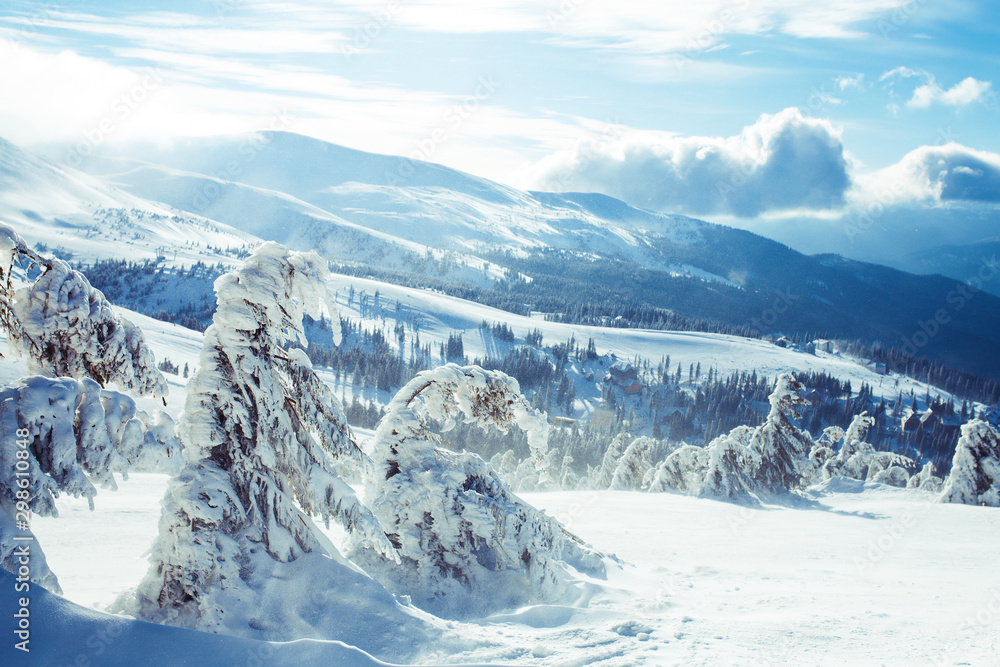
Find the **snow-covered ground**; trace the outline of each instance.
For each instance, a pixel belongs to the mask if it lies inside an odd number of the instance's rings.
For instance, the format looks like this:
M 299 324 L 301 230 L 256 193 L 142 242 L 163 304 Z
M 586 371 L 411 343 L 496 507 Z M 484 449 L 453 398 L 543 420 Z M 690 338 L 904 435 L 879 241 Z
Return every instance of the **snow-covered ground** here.
M 426 647 L 425 663 L 568 665 L 996 665 L 1000 635 L 1000 511 L 988 508 L 934 504 L 932 494 L 837 479 L 811 491 L 810 496 L 752 510 L 731 503 L 667 494 L 586 491 L 525 494 L 525 499 L 546 510 L 600 550 L 618 555 L 622 562 L 605 581 L 580 579 L 576 602 L 529 607 L 466 623 L 448 622 L 448 643 Z M 349 284 L 373 294 L 376 288 L 392 310 L 397 299 L 422 315 L 421 339 L 438 342 L 454 331 L 464 331 L 467 356 L 485 353 L 490 342 L 478 329 L 481 320 L 508 321 L 519 338 L 537 326 L 549 343 L 594 337 L 599 351 L 702 364 L 726 371 L 755 368 L 765 375 L 791 369 L 823 370 L 853 382 L 868 381 L 877 389 L 880 378 L 852 361 L 830 355 L 810 356 L 750 340 L 704 334 L 639 331 L 572 326 L 519 317 L 446 296 L 336 276 L 345 315 L 360 316 L 343 299 Z M 198 634 L 82 612 L 36 591 L 36 645 L 45 657 L 39 662 L 17 662 L 9 640 L 0 645 L 0 665 L 15 664 L 380 664 L 335 642 L 300 642 L 278 645 Z M 36 518 L 32 525 L 69 600 L 86 608 L 103 608 L 143 577 L 148 550 L 156 533 L 166 477 L 136 473 L 115 492 L 99 492 L 93 513 L 84 500 L 61 499 L 59 519 Z M 124 314 L 144 330 L 157 357 L 196 366 L 202 334 L 131 313 Z M 6 384 L 27 373 L 22 362 L 11 360 L 5 341 L 0 340 L 0 381 Z M 184 379 L 170 375 L 169 411 L 176 415 L 184 404 Z M 107 652 L 125 633 L 127 657 L 116 658 Z M 5 602 L 12 595 L 9 577 L 3 579 Z M 392 327 L 376 315 L 367 324 Z
M 524 494 L 525 499 L 560 519 L 596 547 L 617 554 L 624 563 L 605 582 L 581 582 L 581 597 L 574 605 L 529 607 L 468 624 L 453 624 L 454 633 L 467 640 L 468 651 L 426 655 L 428 662 L 552 665 L 995 665 L 1000 651 L 1000 577 L 996 556 L 1000 547 L 1000 512 L 989 508 L 936 504 L 928 493 L 836 479 L 811 491 L 809 500 L 754 509 L 723 502 L 677 495 L 630 492 L 569 492 Z M 100 493 L 94 513 L 80 500 L 62 500 L 60 519 L 36 519 L 34 528 L 69 599 L 86 607 L 103 607 L 145 572 L 145 553 L 155 533 L 166 477 L 137 474 L 114 493 Z M 79 647 L 67 645 L 64 658 L 70 662 Z M 233 650 L 245 651 L 244 640 L 233 640 Z

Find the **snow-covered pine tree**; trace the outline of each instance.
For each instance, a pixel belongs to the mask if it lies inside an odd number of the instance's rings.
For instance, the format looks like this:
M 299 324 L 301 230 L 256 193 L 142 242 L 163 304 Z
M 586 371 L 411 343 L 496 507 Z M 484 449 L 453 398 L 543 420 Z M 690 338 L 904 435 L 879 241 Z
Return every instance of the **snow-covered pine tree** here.
M 102 293 L 91 286 L 86 277 L 63 260 L 46 258 L 29 248 L 23 239 L 10 227 L 0 223 L 0 324 L 6 329 L 11 350 L 26 358 L 30 374 L 91 378 L 103 387 L 112 384 L 134 396 L 151 395 L 165 399 L 168 388 L 140 329 L 127 320 L 116 315 Z M 26 287 L 14 290 L 13 269 L 15 263 L 23 268 L 36 267 L 40 274 Z
M 115 472 L 126 476 L 131 468 L 173 473 L 182 466 L 181 449 L 168 416 L 161 413 L 154 419 L 136 409 L 133 400 L 120 393 L 102 389 L 94 380 L 30 376 L 0 390 L 0 562 L 7 570 L 16 571 L 16 566 L 10 559 L 15 547 L 27 543 L 15 541 L 15 537 L 34 539 L 27 527 L 29 513 L 41 516 L 59 516 L 54 500 L 62 494 L 86 498 L 93 510 L 96 485 L 116 489 Z M 42 547 L 37 542 L 31 546 L 32 580 L 56 593 L 60 592 L 58 581 L 47 565 Z
M 632 441 L 622 454 L 614 471 L 609 488 L 616 490 L 643 490 L 644 479 L 649 470 L 653 468 L 652 459 L 652 450 L 655 443 L 650 437 L 640 436 Z
M 1000 433 L 986 421 L 975 419 L 963 425 L 960 438 L 953 458 L 951 470 L 945 482 L 939 502 L 1000 507 Z
M 825 480 L 836 476 L 865 481 L 867 477 L 872 457 L 875 452 L 874 447 L 863 440 L 868 429 L 875 421 L 865 411 L 854 417 L 846 432 L 841 436 L 841 445 L 835 456 L 828 459 L 824 462 L 821 475 Z
M 420 373 L 396 394 L 377 428 L 372 446 L 374 470 L 367 484 L 367 500 L 399 548 L 402 563 L 398 566 L 364 544 L 357 544 L 351 556 L 394 591 L 410 595 L 421 606 L 439 615 L 459 617 L 520 605 L 531 601 L 560 599 L 568 593 L 571 577 L 570 566 L 594 576 L 604 576 L 603 558 L 550 517 L 521 500 L 489 465 L 476 454 L 449 451 L 431 427 L 431 419 L 450 429 L 458 420 L 503 430 L 516 426 L 526 431 L 531 448 L 544 450 L 547 427 L 543 417 L 530 408 L 514 379 L 498 371 L 451 364 Z
M 874 417 L 869 415 L 867 411 L 863 412 L 855 416 L 852 420 L 848 428 L 843 434 L 842 441 L 845 445 L 863 442 L 866 436 L 868 431 L 874 423 Z
M 610 488 L 616 469 L 625 449 L 632 439 L 632 434 L 625 432 L 621 432 L 612 439 L 604 453 L 600 467 L 591 471 L 590 485 L 592 489 L 603 490 Z
M 119 609 L 155 622 L 271 640 L 288 640 L 306 636 L 345 641 L 387 657 L 406 655 L 407 629 L 416 622 L 385 590 L 346 561 L 312 523 L 311 516 L 340 520 L 356 541 L 392 560 L 396 551 L 379 522 L 337 472 L 340 460 L 370 470 L 371 463 L 356 445 L 338 400 L 314 372 L 304 352 L 287 346 L 296 341 L 304 344 L 303 315 L 321 316 L 321 305 L 328 304 L 326 265 L 316 253 L 291 252 L 275 243 L 261 245 L 242 267 L 216 280 L 217 310 L 207 331 L 198 369 L 189 381 L 187 399 L 179 428 L 188 464 L 168 489 L 150 569 L 133 596 L 119 601 Z
M 755 430 L 747 426 L 738 426 L 731 432 L 716 438 L 706 447 L 708 462 L 700 494 L 732 499 L 748 503 L 756 503 L 754 471 L 760 466 L 755 459 L 755 452 L 748 447 Z
M 750 449 L 758 459 L 758 467 L 754 473 L 757 489 L 771 493 L 780 493 L 799 486 L 808 465 L 808 457 L 813 445 L 811 435 L 796 426 L 794 422 L 799 416 L 799 409 L 808 403 L 800 395 L 802 387 L 792 374 L 786 373 L 778 377 L 775 388 L 769 397 L 771 408 L 765 423 L 756 429 L 749 444 Z
M 648 492 L 674 492 L 691 495 L 701 495 L 705 476 L 710 460 L 709 455 L 705 448 L 685 444 L 666 457 L 655 469 L 647 488 Z
M 935 475 L 935 465 L 931 462 L 926 463 L 918 474 L 911 476 L 907 483 L 907 488 L 915 488 L 932 493 L 940 493 L 943 487 L 944 481 L 943 479 Z
M 561 465 L 560 474 L 559 488 L 563 490 L 576 490 L 580 488 L 580 476 L 574 471 L 572 466 L 574 459 L 571 454 L 567 452 L 563 457 Z

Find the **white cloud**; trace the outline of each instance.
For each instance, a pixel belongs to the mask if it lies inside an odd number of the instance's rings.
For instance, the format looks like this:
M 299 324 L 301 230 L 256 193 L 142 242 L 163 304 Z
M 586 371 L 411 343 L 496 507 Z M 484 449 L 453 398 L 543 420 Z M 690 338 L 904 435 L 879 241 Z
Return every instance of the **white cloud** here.
M 980 81 L 972 77 L 968 77 L 951 88 L 944 91 L 932 78 L 928 83 L 916 88 L 911 99 L 905 104 L 911 108 L 927 108 L 936 103 L 957 107 L 966 106 L 982 99 L 992 86 L 990 81 Z
M 935 205 L 951 202 L 975 202 L 1000 203 L 1000 154 L 976 150 L 954 142 L 938 146 L 922 146 L 908 153 L 897 163 L 871 174 L 855 177 L 856 187 L 851 194 L 852 201 L 862 207 L 878 201 L 881 205 L 916 203 Z
M 410 0 L 398 16 L 402 24 L 428 31 L 469 33 L 534 31 L 553 35 L 555 43 L 641 54 L 658 54 L 705 50 L 715 46 L 727 35 L 742 35 L 778 32 L 798 37 L 851 39 L 863 37 L 866 32 L 858 26 L 905 4 L 906 0 L 829 0 L 820 6 L 811 0 L 704 0 L 693 3 L 671 3 L 669 7 L 646 0 L 619 0 L 613 3 L 573 0 L 539 3 L 535 0 L 482 0 L 472 3 L 462 0 Z
M 499 104 L 490 96 L 474 97 L 478 82 L 470 80 L 466 95 L 453 95 L 352 81 L 317 69 L 283 66 L 215 56 L 131 48 L 115 49 L 123 60 L 155 63 L 158 79 L 143 87 L 151 68 L 118 66 L 68 50 L 56 53 L 0 38 L 0 87 L 6 99 L 18 102 L 0 106 L 0 137 L 20 145 L 47 143 L 89 144 L 140 139 L 167 139 L 180 136 L 228 134 L 272 128 L 277 118 L 281 128 L 364 150 L 407 156 L 417 152 L 424 158 L 502 181 L 524 165 L 526 150 L 542 156 L 575 140 L 582 133 L 580 120 L 551 114 L 524 115 Z M 425 149 L 435 132 L 442 138 L 434 138 L 432 152 Z
M 835 80 L 841 91 L 851 88 L 864 89 L 864 73 L 858 73 L 852 76 L 838 76 Z
M 601 192 L 639 206 L 674 212 L 750 216 L 790 209 L 823 209 L 839 207 L 850 184 L 848 161 L 838 132 L 828 121 L 804 117 L 798 109 L 791 108 L 774 115 L 762 115 L 756 123 L 743 129 L 740 135 L 725 138 L 681 137 L 667 133 L 630 131 L 616 136 L 581 141 L 573 150 L 549 156 L 538 165 L 534 174 L 535 188 L 547 190 Z
M 925 73 L 904 66 L 900 66 L 885 72 L 879 77 L 879 83 L 896 77 L 903 78 L 909 78 L 917 76 L 930 76 Z

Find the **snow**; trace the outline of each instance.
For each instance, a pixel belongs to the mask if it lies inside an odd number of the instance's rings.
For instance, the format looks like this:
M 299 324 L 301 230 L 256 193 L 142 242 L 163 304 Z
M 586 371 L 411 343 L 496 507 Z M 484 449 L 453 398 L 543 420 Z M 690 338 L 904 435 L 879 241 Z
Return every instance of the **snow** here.
M 541 318 L 518 315 L 440 293 L 394 285 L 374 280 L 332 273 L 331 290 L 338 292 L 337 307 L 341 315 L 362 323 L 365 328 L 382 329 L 390 343 L 396 339 L 391 333 L 397 321 L 411 322 L 418 317 L 421 343 L 439 344 L 455 333 L 462 333 L 465 353 L 468 358 L 502 355 L 506 344 L 480 329 L 482 321 L 508 323 L 520 343 L 534 328 L 541 331 L 546 345 L 568 341 L 572 335 L 581 345 L 593 337 L 599 354 L 612 353 L 623 359 L 642 357 L 654 363 L 669 354 L 672 365 L 700 364 L 703 369 L 714 367 L 724 376 L 734 371 L 757 371 L 758 375 L 773 377 L 789 371 L 823 372 L 859 387 L 863 382 L 871 385 L 874 396 L 894 400 L 900 391 L 924 395 L 928 385 L 900 375 L 879 375 L 856 360 L 836 354 L 818 352 L 814 355 L 776 346 L 761 340 L 718 334 L 627 329 L 548 322 Z M 358 299 L 348 305 L 348 293 L 352 285 L 356 293 L 379 294 L 382 308 L 363 317 Z M 950 395 L 936 388 L 930 388 L 947 401 Z M 578 386 L 578 396 L 582 399 L 589 395 Z M 404 309 L 397 313 L 395 305 L 398 300 Z
M 386 665 L 362 651 L 339 642 L 305 640 L 288 643 L 272 643 L 197 632 L 142 622 L 85 609 L 40 588 L 30 590 L 31 631 L 27 654 L 15 648 L 12 641 L 5 641 L 0 648 L 0 663 L 7 665 L 100 665 L 104 667 L 133 667 L 138 664 L 179 665 L 236 664 L 298 667 L 310 664 L 334 664 L 346 667 Z M 5 638 L 13 637 L 16 627 L 11 615 L 5 614 L 1 629 Z M 6 591 L 15 588 L 15 577 L 0 568 L 0 583 Z
M 813 489 L 807 499 L 786 505 L 766 504 L 758 509 L 696 497 L 623 491 L 523 493 L 524 500 L 542 508 L 600 549 L 616 553 L 626 564 L 610 570 L 607 582 L 586 582 L 586 592 L 571 604 L 530 606 L 469 623 L 451 624 L 464 643 L 425 657 L 429 662 L 553 665 L 744 665 L 795 664 L 824 665 L 994 665 L 1000 637 L 1000 573 L 994 565 L 1000 542 L 1000 510 L 934 502 L 936 495 L 837 478 Z M 108 602 L 111 592 L 135 582 L 144 569 L 141 552 L 155 532 L 164 476 L 132 474 L 116 494 L 100 494 L 93 514 L 81 500 L 60 499 L 61 520 L 36 519 L 36 528 L 69 599 L 85 607 Z M 227 658 L 237 663 L 249 648 L 273 647 L 281 651 L 264 664 L 284 664 L 284 650 L 344 650 L 324 643 L 266 644 L 143 625 L 135 630 L 142 643 L 129 641 L 126 650 L 140 646 L 152 664 L 170 664 L 182 645 L 188 657 L 224 649 Z M 70 664 L 74 650 L 107 618 L 75 612 L 50 627 L 64 635 L 38 633 L 38 645 L 57 651 L 61 663 Z M 295 655 L 306 664 L 314 664 L 308 653 Z M 121 541 L 121 548 L 108 549 L 110 538 Z

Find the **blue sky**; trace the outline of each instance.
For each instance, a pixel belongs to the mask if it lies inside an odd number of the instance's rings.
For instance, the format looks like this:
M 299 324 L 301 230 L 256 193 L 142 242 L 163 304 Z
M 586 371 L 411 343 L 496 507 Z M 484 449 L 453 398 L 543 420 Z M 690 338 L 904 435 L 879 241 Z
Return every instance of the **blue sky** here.
M 1000 6 L 989 1 L 847 0 L 706 0 L 696 3 L 576 0 L 546 2 L 504 1 L 261 2 L 250 0 L 115 3 L 84 0 L 55 0 L 49 3 L 9 2 L 0 13 L 0 136 L 17 143 L 112 141 L 283 128 L 364 150 L 421 157 L 521 187 L 598 190 L 660 209 L 724 219 L 842 213 L 846 207 L 861 205 L 892 184 L 892 198 L 940 206 L 959 178 L 970 200 L 988 201 L 1000 163 L 997 87 L 1000 81 Z M 743 190 L 727 195 L 727 183 Z

